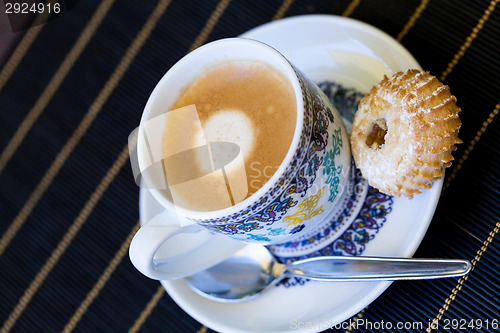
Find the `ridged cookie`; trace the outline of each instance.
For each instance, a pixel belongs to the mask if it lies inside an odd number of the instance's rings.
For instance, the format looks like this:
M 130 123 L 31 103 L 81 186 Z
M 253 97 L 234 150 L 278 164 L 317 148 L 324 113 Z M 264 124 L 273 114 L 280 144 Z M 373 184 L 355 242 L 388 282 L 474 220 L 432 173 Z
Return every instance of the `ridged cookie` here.
M 433 182 L 444 176 L 444 169 L 450 166 L 453 159 L 452 153 L 462 141 L 457 137 L 461 123 L 459 116 L 460 109 L 456 104 L 456 98 L 451 94 L 448 86 L 442 84 L 438 79 L 427 72 L 412 69 L 396 73 L 390 78 L 386 77 L 361 100 L 353 122 L 351 137 L 352 152 L 356 165 L 371 185 L 384 193 L 397 196 L 403 195 L 411 198 L 422 190 L 431 188 Z

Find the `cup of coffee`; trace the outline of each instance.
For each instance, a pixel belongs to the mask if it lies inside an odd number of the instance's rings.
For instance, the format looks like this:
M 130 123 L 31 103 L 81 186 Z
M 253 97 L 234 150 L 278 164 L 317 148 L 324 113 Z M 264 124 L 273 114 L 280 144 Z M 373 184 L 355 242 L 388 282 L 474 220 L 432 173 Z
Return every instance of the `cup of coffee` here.
M 249 242 L 255 242 L 265 245 L 287 242 L 310 231 L 327 218 L 341 202 L 346 190 L 351 163 L 350 147 L 346 131 L 341 117 L 318 87 L 309 80 L 280 53 L 262 42 L 241 38 L 229 38 L 207 44 L 186 55 L 167 72 L 154 89 L 146 105 L 137 131 L 133 134 L 137 149 L 131 160 L 136 180 L 140 186 L 146 187 L 165 210 L 145 223 L 134 237 L 129 251 L 132 262 L 140 272 L 154 279 L 171 279 L 193 274 L 219 262 L 233 253 L 235 248 Z M 204 232 L 214 237 L 233 240 L 223 246 L 201 244 L 188 247 L 181 237 L 193 237 Z

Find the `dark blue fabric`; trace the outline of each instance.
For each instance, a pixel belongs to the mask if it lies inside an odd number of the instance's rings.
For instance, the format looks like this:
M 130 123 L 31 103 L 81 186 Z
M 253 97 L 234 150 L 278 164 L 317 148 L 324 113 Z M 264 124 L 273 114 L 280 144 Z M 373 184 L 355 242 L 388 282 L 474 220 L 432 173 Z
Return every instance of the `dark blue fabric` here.
M 151 91 L 166 71 L 189 50 L 220 1 L 172 0 L 166 11 L 106 102 L 0 258 L 0 325 L 4 324 L 79 214 L 126 145 L 129 133 L 138 125 L 142 110 Z M 493 111 L 500 100 L 500 38 L 500 8 L 496 8 L 446 79 L 462 110 L 461 144 L 454 155 L 458 162 L 489 117 L 493 119 L 456 174 L 440 200 L 434 219 L 416 255 L 420 257 L 460 257 L 473 259 L 500 219 L 500 120 Z M 0 237 L 8 230 L 65 144 L 70 139 L 132 42 L 156 6 L 157 2 L 124 0 L 114 4 L 50 101 L 0 175 Z M 57 332 L 62 330 L 103 273 L 138 221 L 138 191 L 127 161 L 88 215 L 84 223 L 12 328 L 12 332 Z M 7 83 L 0 91 L 0 152 L 4 149 L 50 81 L 101 2 L 92 0 L 77 2 L 75 7 L 65 14 L 46 23 Z M 424 68 L 439 77 L 465 42 L 491 1 L 456 2 L 431 0 L 401 42 Z M 131 328 L 159 288 L 159 283 L 144 277 L 134 269 L 126 255 L 75 327 L 75 332 L 126 332 Z M 457 283 L 457 279 L 395 283 L 362 313 L 362 318 L 372 322 L 427 322 L 435 317 Z M 500 243 L 498 234 L 491 242 L 463 287 L 444 314 L 443 319 L 498 319 L 500 272 L 498 261 Z M 204 42 L 237 35 L 273 19 L 283 1 L 251 1 L 232 0 Z M 361 0 L 350 16 L 380 28 L 396 38 L 421 3 L 417 1 Z M 203 326 L 182 311 L 166 293 L 147 316 L 140 332 L 196 332 Z M 342 15 L 352 1 L 297 0 L 292 2 L 284 17 L 317 13 Z M 354 332 L 370 332 L 368 328 L 358 327 Z M 454 163 L 447 173 L 448 178 L 458 164 Z

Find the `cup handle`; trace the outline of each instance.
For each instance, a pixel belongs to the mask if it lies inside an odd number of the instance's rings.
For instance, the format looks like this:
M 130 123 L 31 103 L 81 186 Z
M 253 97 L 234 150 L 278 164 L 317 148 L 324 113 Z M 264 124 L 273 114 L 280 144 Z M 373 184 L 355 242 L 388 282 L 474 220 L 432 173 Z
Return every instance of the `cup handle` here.
M 141 273 L 150 278 L 158 280 L 169 280 L 181 278 L 193 274 L 210 267 L 225 259 L 244 246 L 243 242 L 237 241 L 221 235 L 215 235 L 196 223 L 181 227 L 176 216 L 168 210 L 164 210 L 142 226 L 132 239 L 129 250 L 129 256 L 132 263 Z

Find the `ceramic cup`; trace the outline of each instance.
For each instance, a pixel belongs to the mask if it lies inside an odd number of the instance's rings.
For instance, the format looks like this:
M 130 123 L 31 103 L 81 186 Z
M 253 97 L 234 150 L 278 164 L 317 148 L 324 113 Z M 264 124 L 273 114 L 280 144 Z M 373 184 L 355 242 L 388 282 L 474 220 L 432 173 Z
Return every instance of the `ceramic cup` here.
M 264 245 L 277 244 L 292 240 L 308 232 L 327 218 L 341 201 L 348 182 L 351 159 L 348 137 L 341 117 L 318 87 L 309 80 L 280 53 L 262 42 L 241 38 L 229 38 L 207 44 L 195 50 L 184 57 L 168 71 L 156 86 L 145 107 L 138 130 L 137 143 L 137 166 L 133 174 L 142 176 L 141 186 L 146 186 L 155 199 L 166 209 L 142 226 L 131 243 L 129 253 L 132 262 L 139 271 L 152 279 L 173 279 L 189 275 L 209 267 L 225 259 L 248 242 L 256 242 Z M 283 161 L 272 177 L 254 194 L 231 207 L 213 211 L 203 212 L 190 210 L 177 206 L 169 193 L 162 168 L 162 151 L 151 141 L 160 142 L 164 124 L 163 117 L 178 97 L 183 87 L 203 73 L 207 66 L 225 61 L 250 59 L 265 62 L 282 72 L 292 85 L 296 96 L 297 113 L 295 130 L 291 144 Z M 187 247 L 182 237 L 200 237 L 200 242 Z M 155 138 L 147 132 L 161 133 Z M 224 242 L 216 242 L 216 238 L 223 238 Z

